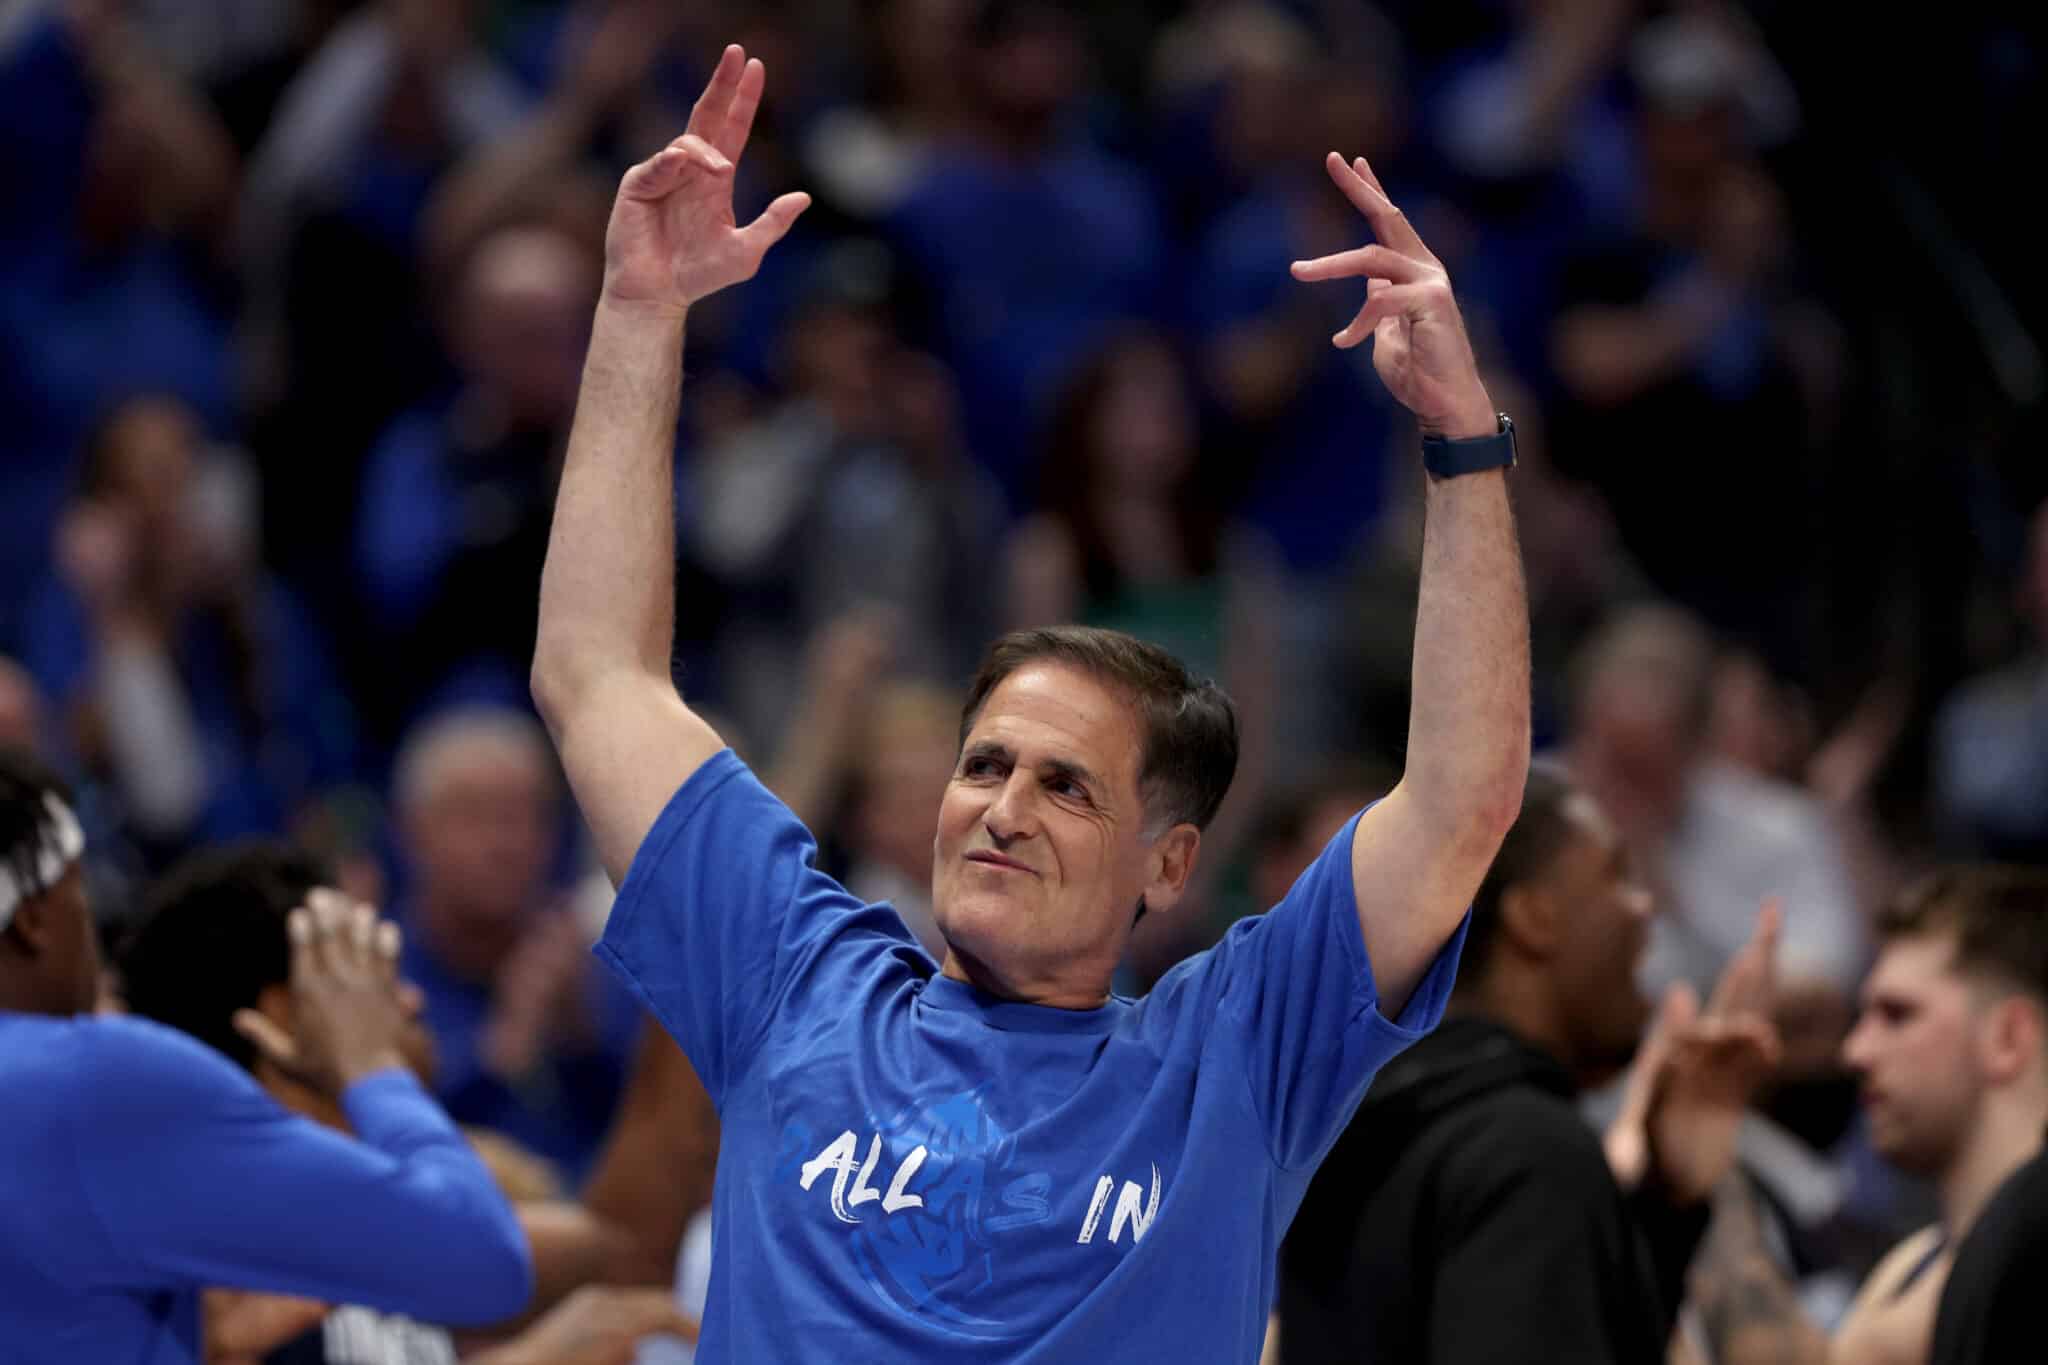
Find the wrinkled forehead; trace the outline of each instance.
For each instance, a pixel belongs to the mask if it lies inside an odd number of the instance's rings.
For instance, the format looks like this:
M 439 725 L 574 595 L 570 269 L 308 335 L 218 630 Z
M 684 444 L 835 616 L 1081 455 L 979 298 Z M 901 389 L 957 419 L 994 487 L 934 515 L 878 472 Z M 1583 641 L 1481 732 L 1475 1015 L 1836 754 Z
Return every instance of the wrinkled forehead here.
M 994 742 L 1009 750 L 1021 764 L 1050 760 L 1077 764 L 1124 789 L 1136 793 L 1143 748 L 1143 728 L 1136 704 L 1119 690 L 1078 669 L 1054 663 L 1032 663 L 1015 670 L 991 691 L 968 733 L 965 749 Z

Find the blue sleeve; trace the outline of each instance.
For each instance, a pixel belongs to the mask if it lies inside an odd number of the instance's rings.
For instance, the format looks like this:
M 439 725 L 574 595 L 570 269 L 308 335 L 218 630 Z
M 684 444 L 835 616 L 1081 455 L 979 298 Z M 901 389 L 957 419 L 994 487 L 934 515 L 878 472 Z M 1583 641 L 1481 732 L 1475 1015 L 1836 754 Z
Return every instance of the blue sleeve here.
M 769 1021 L 781 1011 L 842 1008 L 821 965 L 849 961 L 834 950 L 858 943 L 872 950 L 920 952 L 893 909 L 866 905 L 814 867 L 815 845 L 804 825 L 728 749 L 704 763 L 672 798 L 635 855 L 597 950 L 681 1045 L 714 1101 L 721 1105 L 759 1049 Z
M 119 1019 L 92 1029 L 85 1060 L 99 1104 L 72 1136 L 85 1195 L 105 1236 L 108 1263 L 125 1289 L 226 1285 L 353 1304 L 453 1325 L 488 1325 L 522 1312 L 533 1290 L 530 1250 L 512 1211 L 467 1142 L 408 1074 L 389 1070 L 358 1081 L 342 1097 L 355 1139 L 285 1112 L 247 1076 L 210 1049 L 170 1031 Z
M 1233 1025 L 1223 1036 L 1242 1051 L 1253 1110 L 1264 1127 L 1273 1161 L 1284 1170 L 1312 1169 L 1341 1134 L 1378 1069 L 1437 1025 L 1450 994 L 1465 934 L 1465 923 L 1448 939 L 1397 1019 L 1382 1016 L 1358 914 L 1350 864 L 1354 816 L 1271 911 L 1236 923 L 1217 946 L 1174 969 L 1155 990 L 1156 1003 L 1178 1013 L 1192 1008 Z

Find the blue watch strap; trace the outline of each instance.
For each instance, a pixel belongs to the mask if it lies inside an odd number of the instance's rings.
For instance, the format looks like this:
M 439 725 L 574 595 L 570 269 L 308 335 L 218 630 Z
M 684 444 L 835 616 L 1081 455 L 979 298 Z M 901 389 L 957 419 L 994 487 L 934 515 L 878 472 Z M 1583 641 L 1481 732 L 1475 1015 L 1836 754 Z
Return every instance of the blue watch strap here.
M 1423 464 L 1431 478 L 1443 479 L 1490 469 L 1511 467 L 1517 462 L 1513 422 L 1505 413 L 1498 414 L 1500 431 L 1490 436 L 1460 439 L 1426 436 L 1422 440 Z

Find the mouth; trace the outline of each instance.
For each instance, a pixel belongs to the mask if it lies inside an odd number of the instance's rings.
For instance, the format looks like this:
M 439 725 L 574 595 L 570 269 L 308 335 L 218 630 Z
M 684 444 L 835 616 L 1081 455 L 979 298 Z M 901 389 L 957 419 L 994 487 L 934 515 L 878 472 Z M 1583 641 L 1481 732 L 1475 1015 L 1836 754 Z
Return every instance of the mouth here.
M 1018 861 L 988 850 L 977 850 L 966 855 L 966 860 L 988 866 L 1023 873 L 1032 873 L 1032 869 Z

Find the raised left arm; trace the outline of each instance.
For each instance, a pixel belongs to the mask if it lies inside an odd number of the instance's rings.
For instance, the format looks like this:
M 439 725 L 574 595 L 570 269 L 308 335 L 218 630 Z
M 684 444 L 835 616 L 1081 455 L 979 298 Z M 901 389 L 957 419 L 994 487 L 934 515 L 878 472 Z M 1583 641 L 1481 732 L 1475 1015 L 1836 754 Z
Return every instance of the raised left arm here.
M 1406 763 L 1397 787 L 1359 821 L 1353 843 L 1353 876 L 1361 925 L 1383 1014 L 1396 1016 L 1463 916 L 1520 805 L 1530 748 L 1529 623 L 1520 556 L 1503 471 L 1487 470 L 1428 482 Z M 1333 152 L 1327 166 L 1334 181 L 1368 219 L 1378 243 L 1294 266 L 1296 279 L 1367 278 L 1368 300 L 1334 343 L 1345 348 L 1374 337 L 1374 366 L 1395 397 L 1414 414 L 1424 435 L 1456 440 L 1494 435 L 1499 430 L 1444 268 L 1385 193 L 1362 158 L 1347 164 Z

